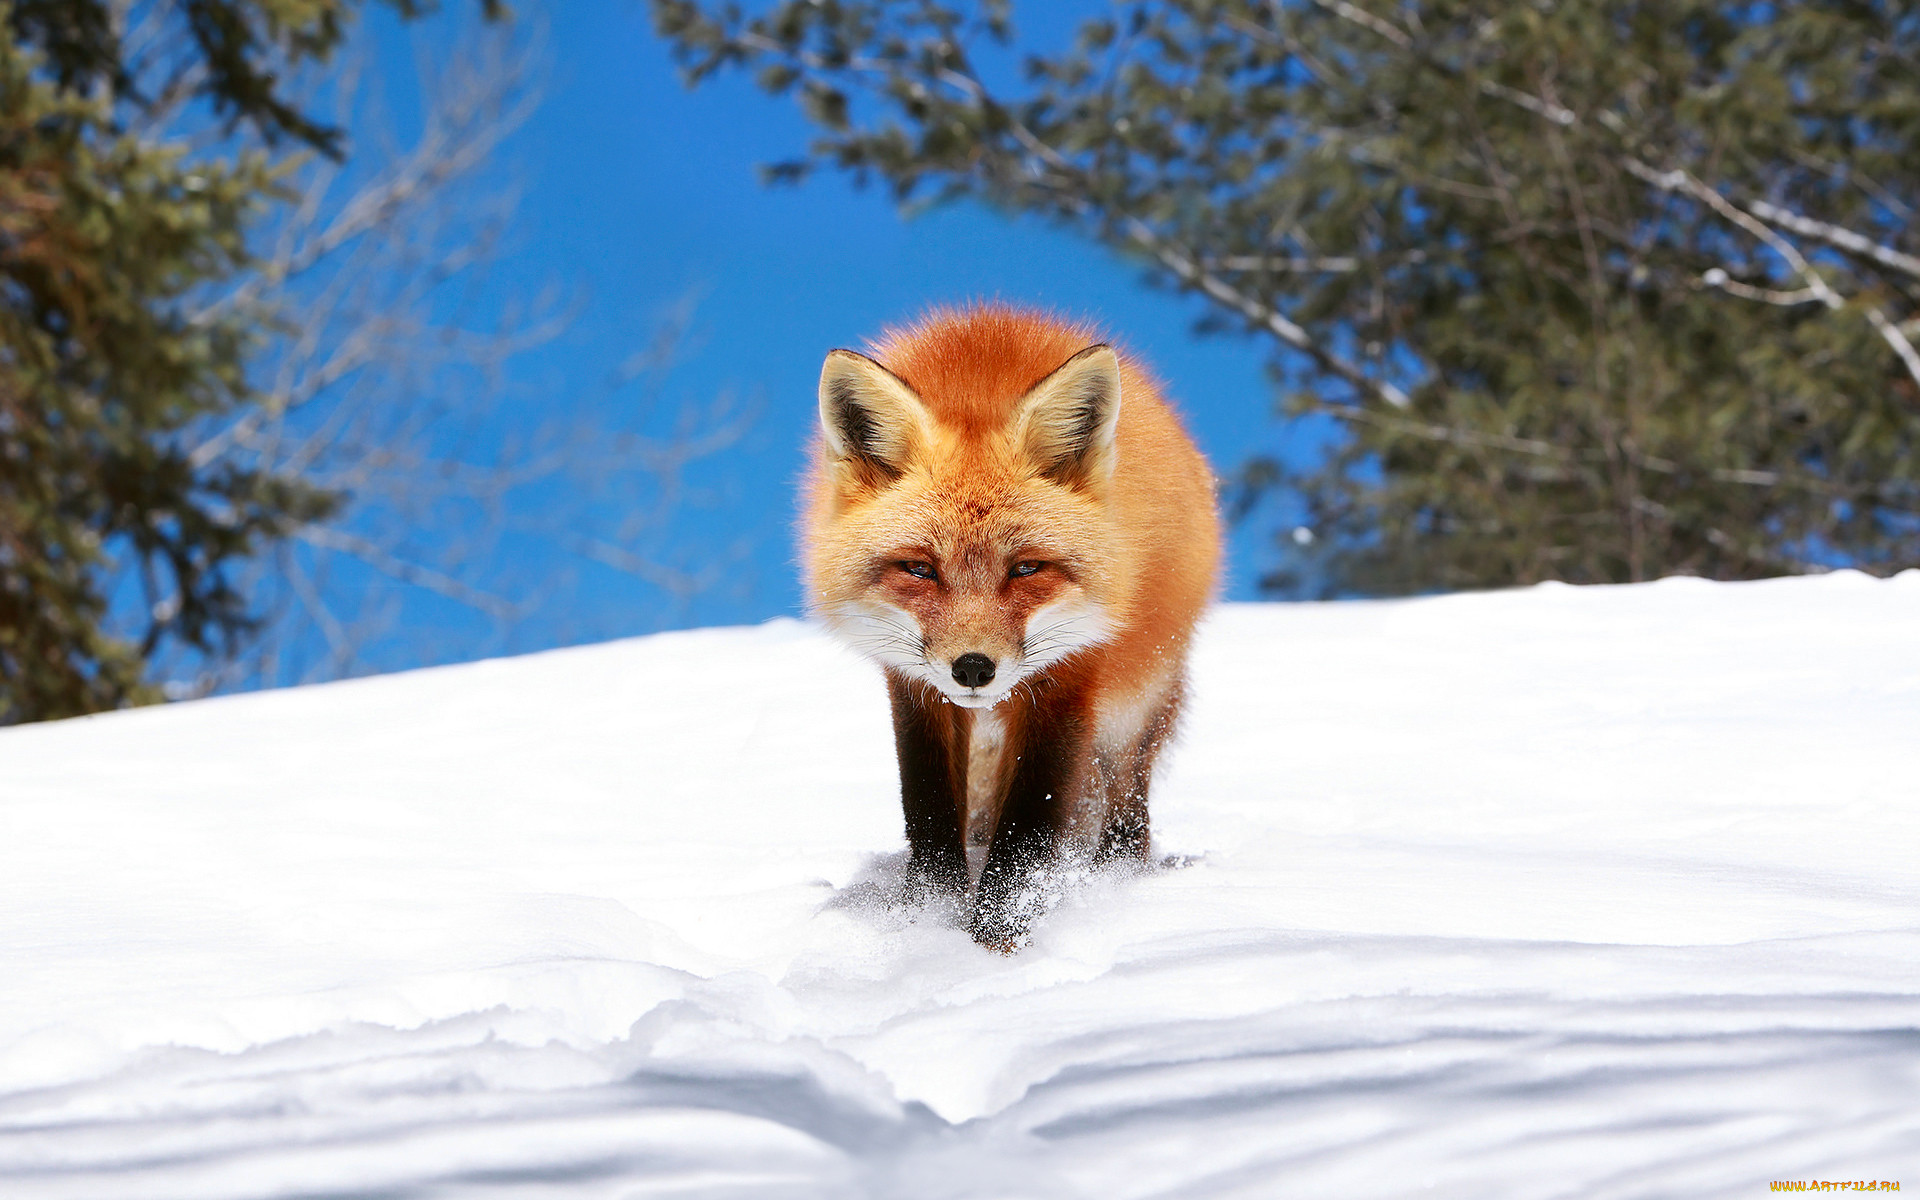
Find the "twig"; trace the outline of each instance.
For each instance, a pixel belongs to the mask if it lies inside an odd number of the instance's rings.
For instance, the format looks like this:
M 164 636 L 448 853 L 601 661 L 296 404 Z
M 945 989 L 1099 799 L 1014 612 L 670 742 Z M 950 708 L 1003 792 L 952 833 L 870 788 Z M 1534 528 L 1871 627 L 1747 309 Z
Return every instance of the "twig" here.
M 470 586 L 442 572 L 401 558 L 365 538 L 334 527 L 310 525 L 301 528 L 295 536 L 314 546 L 346 553 L 399 581 L 423 587 L 492 616 L 508 620 L 521 615 L 521 607 L 507 600 Z
M 1715 267 L 1702 274 L 1701 281 L 1705 286 L 1713 287 L 1743 298 L 1779 306 L 1789 307 L 1822 299 L 1813 288 L 1785 291 L 1758 287 L 1732 279 L 1724 269 Z

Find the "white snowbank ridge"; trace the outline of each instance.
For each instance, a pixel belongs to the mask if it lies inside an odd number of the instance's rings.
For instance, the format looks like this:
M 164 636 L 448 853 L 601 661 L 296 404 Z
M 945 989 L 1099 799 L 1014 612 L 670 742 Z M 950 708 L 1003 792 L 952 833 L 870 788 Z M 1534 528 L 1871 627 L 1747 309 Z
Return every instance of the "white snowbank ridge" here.
M 903 846 L 883 688 L 872 672 L 797 623 L 707 631 L 0 732 L 0 1197 L 630 1197 L 1756 1196 L 1774 1179 L 1895 1180 L 1920 1190 L 1920 572 L 1722 585 L 1687 580 L 1339 605 L 1229 606 L 1212 617 L 1195 663 L 1194 704 L 1155 797 L 1156 848 L 1193 866 L 1089 884 L 1013 959 L 984 952 L 948 922 L 881 904 Z

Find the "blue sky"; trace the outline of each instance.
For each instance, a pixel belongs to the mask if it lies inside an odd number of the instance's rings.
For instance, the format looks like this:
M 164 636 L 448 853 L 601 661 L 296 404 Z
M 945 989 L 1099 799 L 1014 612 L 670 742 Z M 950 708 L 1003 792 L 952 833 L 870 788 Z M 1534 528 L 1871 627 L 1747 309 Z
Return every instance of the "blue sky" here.
M 1287 432 L 1272 418 L 1265 344 L 1243 336 L 1195 336 L 1199 302 L 1146 287 L 1140 268 L 1066 232 L 964 204 L 904 218 L 885 193 L 824 172 L 801 187 L 764 187 L 756 167 L 800 151 L 810 130 L 789 102 L 760 94 L 744 76 L 726 76 L 691 92 L 682 85 L 639 0 L 570 0 L 544 7 L 548 80 L 540 110 L 504 150 L 500 170 L 516 178 L 523 197 L 504 254 L 493 269 L 481 303 L 507 306 L 545 286 L 560 285 L 580 300 L 579 314 L 561 338 L 522 357 L 511 374 L 506 403 L 522 415 L 561 416 L 590 399 L 679 302 L 697 296 L 693 339 L 667 383 L 666 399 L 695 402 L 726 390 L 755 402 L 759 415 L 746 439 L 700 472 L 701 496 L 678 510 L 662 551 L 688 564 L 723 556 L 727 564 L 717 585 L 682 607 L 665 605 L 656 591 L 612 570 L 566 564 L 580 579 L 560 610 L 540 611 L 493 650 L 519 650 L 678 626 L 749 622 L 801 611 L 793 561 L 794 488 L 813 421 L 815 380 L 825 351 L 861 341 L 935 304 L 992 297 L 1095 318 L 1154 366 L 1221 475 L 1256 453 L 1283 451 Z M 1258 574 L 1274 558 L 1269 539 L 1277 514 L 1265 514 L 1233 535 L 1224 594 L 1251 599 Z M 405 620 L 423 628 L 466 619 L 432 602 L 409 606 Z M 1050 5 L 1039 40 L 1062 36 L 1075 5 Z M 518 549 L 535 572 L 552 547 L 535 538 Z M 376 17 L 375 35 L 397 47 L 411 35 Z M 403 637 L 385 665 L 409 665 Z M 470 20 L 451 5 L 438 21 Z

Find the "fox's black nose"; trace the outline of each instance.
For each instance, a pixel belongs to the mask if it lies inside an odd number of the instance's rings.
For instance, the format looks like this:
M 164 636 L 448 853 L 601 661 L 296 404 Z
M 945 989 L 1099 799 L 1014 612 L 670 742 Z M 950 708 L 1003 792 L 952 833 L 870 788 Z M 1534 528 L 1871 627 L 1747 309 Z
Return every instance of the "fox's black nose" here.
M 972 688 L 983 686 L 991 682 L 995 674 L 995 664 L 993 660 L 982 654 L 976 652 L 965 654 L 954 660 L 952 670 L 953 678 L 963 686 Z

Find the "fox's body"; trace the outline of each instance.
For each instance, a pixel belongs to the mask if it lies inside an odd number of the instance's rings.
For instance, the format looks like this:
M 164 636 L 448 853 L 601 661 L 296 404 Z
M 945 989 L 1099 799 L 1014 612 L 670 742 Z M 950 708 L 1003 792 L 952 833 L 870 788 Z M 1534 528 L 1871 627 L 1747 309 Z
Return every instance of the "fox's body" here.
M 821 379 L 822 439 L 812 483 L 806 543 L 812 603 L 829 626 L 887 669 L 913 872 L 921 885 L 964 893 L 969 883 L 964 843 L 988 844 L 973 925 L 976 939 L 1006 949 L 1020 942 L 1037 900 L 1033 880 L 1071 847 L 1087 847 L 1099 858 L 1146 857 L 1149 847 L 1146 802 L 1152 764 L 1178 713 L 1191 631 L 1212 591 L 1219 541 L 1211 472 L 1146 374 L 1083 328 L 1025 311 L 986 307 L 937 315 L 882 340 L 871 359 L 840 350 L 829 356 Z

